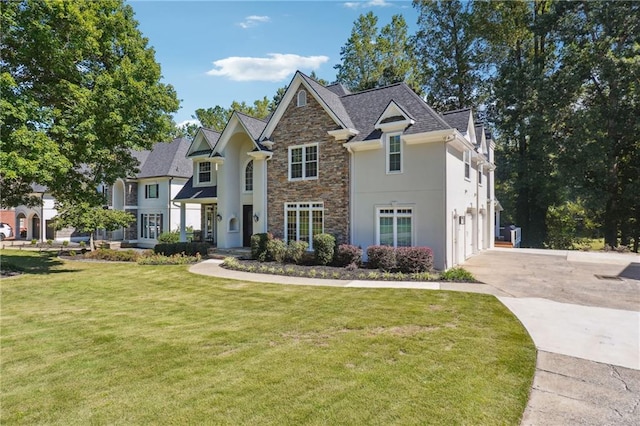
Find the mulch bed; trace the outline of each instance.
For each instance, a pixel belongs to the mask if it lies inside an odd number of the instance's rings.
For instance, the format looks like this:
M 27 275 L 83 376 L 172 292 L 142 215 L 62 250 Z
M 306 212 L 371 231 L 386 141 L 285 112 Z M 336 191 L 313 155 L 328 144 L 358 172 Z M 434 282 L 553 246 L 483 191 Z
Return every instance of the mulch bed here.
M 343 280 L 363 280 L 386 281 L 440 281 L 440 276 L 437 272 L 409 274 L 384 272 L 378 269 L 370 269 L 363 267 L 354 270 L 350 270 L 344 267 L 313 265 L 299 265 L 274 262 L 260 262 L 256 260 L 242 259 L 238 259 L 239 268 L 231 268 L 224 264 L 221 266 L 230 269 L 237 269 L 246 272 L 291 276 L 310 278 L 317 278 Z

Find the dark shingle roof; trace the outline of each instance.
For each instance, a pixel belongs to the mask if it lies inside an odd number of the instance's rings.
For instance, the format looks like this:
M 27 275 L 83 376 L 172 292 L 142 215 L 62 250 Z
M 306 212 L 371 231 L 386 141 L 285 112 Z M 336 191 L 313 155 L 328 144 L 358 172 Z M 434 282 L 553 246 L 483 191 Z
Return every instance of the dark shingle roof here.
M 191 200 L 205 198 L 217 198 L 217 186 L 201 187 L 193 187 L 193 177 L 191 177 L 185 184 L 173 200 Z
M 236 111 L 239 120 L 242 122 L 249 132 L 251 137 L 256 141 L 257 141 L 260 135 L 266 126 L 267 123 L 263 120 L 255 118 L 240 112 Z
M 138 178 L 158 177 L 163 176 L 188 178 L 192 175 L 193 169 L 192 161 L 185 157 L 190 145 L 190 141 L 185 138 L 178 138 L 169 143 L 161 142 L 155 144 L 150 151 L 134 152 L 132 153 L 140 161 L 139 172 L 136 176 Z
M 344 86 L 340 83 L 334 83 L 326 87 L 326 88 L 339 96 L 342 96 L 347 95 L 352 93 Z
M 468 129 L 469 120 L 471 115 L 471 108 L 465 108 L 457 110 L 446 112 L 442 114 L 444 120 L 463 134 L 467 133 Z
M 302 73 L 299 74 L 312 89 L 333 112 L 344 127 L 349 128 L 354 128 L 354 124 L 350 116 L 342 102 L 340 96 L 320 84 Z
M 406 129 L 405 133 L 412 134 L 448 129 L 452 128 L 416 94 L 404 83 L 396 84 L 343 96 L 341 100 L 353 121 L 354 128 L 361 132 L 350 141 L 358 141 L 380 138 L 381 132 L 375 129 L 376 120 L 381 116 L 391 101 L 401 106 L 410 117 L 415 117 L 415 123 Z
M 221 135 L 221 133 L 211 129 L 203 127 L 201 127 L 201 129 L 205 137 L 211 146 L 213 148 L 219 139 Z

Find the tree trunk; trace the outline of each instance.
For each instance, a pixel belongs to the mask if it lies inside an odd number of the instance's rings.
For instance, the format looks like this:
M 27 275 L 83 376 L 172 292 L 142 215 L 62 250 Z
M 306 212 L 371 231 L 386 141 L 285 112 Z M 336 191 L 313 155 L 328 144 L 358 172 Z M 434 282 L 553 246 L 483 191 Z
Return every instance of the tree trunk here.
M 95 249 L 94 242 L 94 234 L 93 232 L 94 231 L 90 232 L 90 251 L 92 251 L 92 253 Z

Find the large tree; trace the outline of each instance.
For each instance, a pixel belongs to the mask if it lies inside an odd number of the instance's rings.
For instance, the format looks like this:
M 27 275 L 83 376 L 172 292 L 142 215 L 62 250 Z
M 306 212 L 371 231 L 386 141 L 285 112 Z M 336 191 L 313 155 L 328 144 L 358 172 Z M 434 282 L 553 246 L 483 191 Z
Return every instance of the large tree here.
M 394 15 L 391 22 L 379 30 L 377 26 L 378 18 L 370 11 L 365 15 L 361 15 L 355 22 L 350 36 L 346 43 L 341 49 L 341 63 L 334 66 L 337 71 L 337 81 L 344 84 L 352 91 L 360 91 L 404 81 L 415 90 L 419 89 L 417 66 L 408 34 L 407 25 L 402 15 Z
M 472 2 L 456 0 L 413 0 L 413 6 L 418 10 L 418 29 L 413 39 L 418 60 L 422 74 L 422 82 L 428 103 L 440 111 L 446 111 L 469 107 L 477 107 L 482 99 L 481 86 L 486 65 L 485 49 L 479 36 Z
M 575 101 L 569 106 L 563 128 L 565 138 L 560 158 L 562 165 L 560 171 L 564 181 L 568 183 L 574 197 L 582 196 L 602 224 L 606 244 L 610 246 L 627 245 L 632 241 L 637 252 L 640 235 L 640 15 L 640 2 L 581 1 L 558 4 L 558 19 L 563 23 L 561 33 L 563 70 L 580 83 Z
M 496 124 L 498 138 L 496 161 L 500 166 L 497 171 L 497 195 L 507 210 L 512 212 L 511 219 L 522 228 L 522 241 L 524 246 L 542 247 L 545 241 L 547 231 L 545 218 L 549 207 L 561 201 L 560 182 L 558 178 L 557 157 L 560 135 L 558 130 L 559 116 L 572 99 L 572 90 L 567 89 L 570 80 L 564 81 L 557 53 L 559 46 L 556 33 L 557 21 L 552 0 L 534 1 L 492 2 L 477 2 L 473 8 L 482 21 L 483 35 L 491 49 L 490 53 L 495 70 L 489 118 Z
M 101 183 L 109 183 L 134 171 L 136 164 L 130 153 L 130 148 L 148 148 L 155 142 L 167 139 L 173 127 L 170 114 L 177 110 L 179 104 L 172 86 L 160 83 L 161 71 L 147 40 L 140 32 L 131 7 L 119 0 L 83 1 L 22 0 L 1 2 L 0 75 L 0 181 L 2 188 L 0 203 L 5 206 L 36 203 L 29 195 L 33 183 L 46 186 L 57 199 L 70 202 L 84 200 L 95 206 L 103 201 L 95 188 Z

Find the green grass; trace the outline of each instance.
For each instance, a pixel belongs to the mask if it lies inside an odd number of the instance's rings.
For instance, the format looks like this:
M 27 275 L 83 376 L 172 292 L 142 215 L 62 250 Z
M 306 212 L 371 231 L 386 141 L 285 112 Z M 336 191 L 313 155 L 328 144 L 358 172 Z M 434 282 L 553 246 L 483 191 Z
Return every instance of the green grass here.
M 188 274 L 188 266 L 146 266 L 131 264 L 64 262 L 36 253 L 2 250 L 1 258 L 32 273 L 1 280 L 1 424 L 275 424 L 518 424 L 527 400 L 535 366 L 535 347 L 519 322 L 495 298 L 486 295 L 414 290 L 332 288 L 254 284 Z

